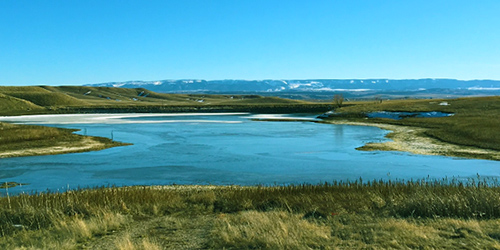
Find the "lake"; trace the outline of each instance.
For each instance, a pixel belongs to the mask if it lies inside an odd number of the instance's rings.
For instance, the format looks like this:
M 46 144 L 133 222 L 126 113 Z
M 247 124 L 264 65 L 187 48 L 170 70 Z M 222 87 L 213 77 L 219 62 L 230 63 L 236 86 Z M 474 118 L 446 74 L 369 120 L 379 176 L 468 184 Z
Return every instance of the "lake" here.
M 9 194 L 17 194 L 21 192 L 62 191 L 69 189 L 98 186 L 190 184 L 243 185 L 273 185 L 330 182 L 336 180 L 356 180 L 361 177 L 365 180 L 438 179 L 455 177 L 462 180 L 470 178 L 500 176 L 500 162 L 446 157 L 417 155 L 402 152 L 358 151 L 354 149 L 370 142 L 378 142 L 387 140 L 384 136 L 389 132 L 375 127 L 325 124 L 313 123 L 314 115 L 260 115 L 244 113 L 222 114 L 107 114 L 0 117 L 0 121 L 5 121 L 80 129 L 80 134 L 108 137 L 118 141 L 133 143 L 132 146 L 117 147 L 100 151 L 60 155 L 23 157 L 0 159 L 0 182 L 30 183 L 9 189 Z M 299 118 L 305 121 L 275 122 L 254 120 L 269 117 L 288 118 Z M 6 190 L 2 189 L 0 194 L 5 195 Z

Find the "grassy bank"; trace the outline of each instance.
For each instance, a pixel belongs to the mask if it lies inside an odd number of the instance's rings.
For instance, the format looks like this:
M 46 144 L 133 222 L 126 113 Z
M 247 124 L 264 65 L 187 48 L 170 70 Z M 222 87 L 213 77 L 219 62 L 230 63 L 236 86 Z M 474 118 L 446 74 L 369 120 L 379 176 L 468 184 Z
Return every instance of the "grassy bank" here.
M 498 185 L 490 186 L 479 180 L 466 186 L 458 183 L 423 182 L 399 183 L 392 182 L 344 183 L 279 187 L 186 186 L 104 188 L 47 194 L 0 197 L 0 247 L 6 249 L 21 247 L 29 248 L 102 249 L 191 249 L 196 248 L 225 249 L 297 249 L 318 248 L 325 249 L 348 248 L 366 248 L 385 249 L 389 248 L 500 249 L 500 189 Z
M 347 103 L 344 107 L 336 109 L 337 113 L 326 120 L 333 121 L 344 121 L 359 122 L 369 124 L 385 124 L 396 125 L 419 129 L 417 136 L 427 137 L 443 142 L 455 145 L 498 151 L 500 150 L 500 97 L 476 97 L 468 98 L 437 100 L 395 100 L 379 102 L 369 102 Z M 365 114 L 376 111 L 417 112 L 437 111 L 455 114 L 453 116 L 438 118 L 414 118 L 410 117 L 398 120 L 380 118 L 372 119 L 367 119 Z M 487 155 L 476 154 L 468 154 L 466 149 L 464 152 L 459 152 L 455 154 L 451 152 L 447 155 L 478 158 L 493 159 Z
M 0 123 L 0 158 L 20 156 L 41 155 L 80 152 L 86 151 L 99 150 L 111 147 L 127 145 L 128 144 L 112 141 L 111 139 L 99 137 L 90 137 L 74 134 L 76 130 L 50 127 L 27 125 L 21 125 L 4 123 Z

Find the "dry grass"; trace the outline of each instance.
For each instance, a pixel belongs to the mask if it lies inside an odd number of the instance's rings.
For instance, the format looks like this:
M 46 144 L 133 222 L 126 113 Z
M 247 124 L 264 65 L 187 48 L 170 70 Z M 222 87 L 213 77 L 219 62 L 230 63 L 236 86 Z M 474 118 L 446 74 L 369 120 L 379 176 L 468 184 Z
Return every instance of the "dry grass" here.
M 333 218 L 325 222 L 332 230 L 331 244 L 339 248 L 349 248 L 362 249 L 366 248 L 377 249 L 490 249 L 500 249 L 500 241 L 494 236 L 497 229 L 493 229 L 499 222 L 499 220 L 488 220 L 484 221 L 443 218 L 429 219 L 376 218 L 363 216 L 340 216 L 337 218 Z
M 362 183 L 358 182 L 315 185 L 264 187 L 245 187 L 183 186 L 104 188 L 57 193 L 0 197 L 0 249 L 24 248 L 29 249 L 76 249 L 81 248 L 104 249 L 195 249 L 199 248 L 228 249 L 305 249 L 370 248 L 374 249 L 403 248 L 440 248 L 500 249 L 500 186 L 492 180 L 471 180 L 468 186 L 449 179 L 438 182 L 378 182 Z
M 319 248 L 327 244 L 330 237 L 330 230 L 327 226 L 304 220 L 300 214 L 293 214 L 281 211 L 267 212 L 248 211 L 235 214 L 220 214 L 216 220 L 212 234 L 213 240 L 210 247 L 216 249 L 226 248 L 241 249 L 300 249 Z
M 141 241 L 137 243 L 134 243 L 133 240 L 129 234 L 125 234 L 124 236 L 115 240 L 115 245 L 117 250 L 158 250 L 162 249 L 161 247 L 154 243 L 149 240 L 149 239 L 145 238 Z
M 0 245 L 4 249 L 20 248 L 37 249 L 75 249 L 80 246 L 84 246 L 87 242 L 95 239 L 112 232 L 119 230 L 131 221 L 130 217 L 120 214 L 108 213 L 106 212 L 94 215 L 92 218 L 85 219 L 80 216 L 68 217 L 57 213 L 46 212 L 45 219 L 49 219 L 52 226 L 43 229 L 31 230 L 22 224 L 14 224 L 16 232 L 12 233 L 12 237 L 3 237 Z

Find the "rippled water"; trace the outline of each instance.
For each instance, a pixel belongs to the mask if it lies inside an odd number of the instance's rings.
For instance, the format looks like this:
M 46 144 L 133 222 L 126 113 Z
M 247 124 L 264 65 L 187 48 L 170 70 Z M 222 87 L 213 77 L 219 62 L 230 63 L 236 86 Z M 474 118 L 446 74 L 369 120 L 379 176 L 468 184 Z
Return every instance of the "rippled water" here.
M 365 180 L 382 179 L 413 179 L 454 177 L 463 178 L 473 178 L 477 175 L 495 177 L 500 176 L 500 161 L 473 160 L 435 156 L 425 156 L 399 152 L 363 152 L 354 149 L 368 142 L 384 141 L 388 132 L 375 127 L 321 124 L 308 122 L 265 122 L 252 120 L 256 118 L 269 118 L 257 115 L 237 113 L 233 114 L 164 114 L 74 115 L 13 117 L 4 117 L 0 120 L 22 123 L 30 123 L 81 129 L 81 134 L 111 137 L 118 141 L 129 142 L 135 145 L 93 152 L 48 156 L 25 157 L 0 159 L 0 182 L 11 181 L 30 184 L 21 187 L 9 188 L 10 193 L 38 191 L 63 191 L 69 188 L 110 185 L 214 184 L 263 185 L 302 183 L 315 183 L 337 180 L 354 180 L 361 177 Z M 314 116 L 301 116 L 303 120 Z

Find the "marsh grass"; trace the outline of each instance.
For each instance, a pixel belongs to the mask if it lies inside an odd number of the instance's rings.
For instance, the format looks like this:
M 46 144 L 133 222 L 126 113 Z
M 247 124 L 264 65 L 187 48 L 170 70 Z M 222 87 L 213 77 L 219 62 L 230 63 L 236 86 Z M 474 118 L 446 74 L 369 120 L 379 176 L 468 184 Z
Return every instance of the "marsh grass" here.
M 464 245 L 494 249 L 499 247 L 500 237 L 497 230 L 500 225 L 500 187 L 493 180 L 476 179 L 464 184 L 454 180 L 402 182 L 363 181 L 327 183 L 320 185 L 302 185 L 265 187 L 213 186 L 117 187 L 88 189 L 56 193 L 25 194 L 0 198 L 0 248 L 30 247 L 37 248 L 77 248 L 87 246 L 107 246 L 115 249 L 180 248 L 184 246 L 211 248 L 246 249 L 253 248 L 276 249 L 296 249 L 336 247 L 414 248 L 424 246 L 437 248 Z M 108 241 L 108 245 L 100 243 Z

